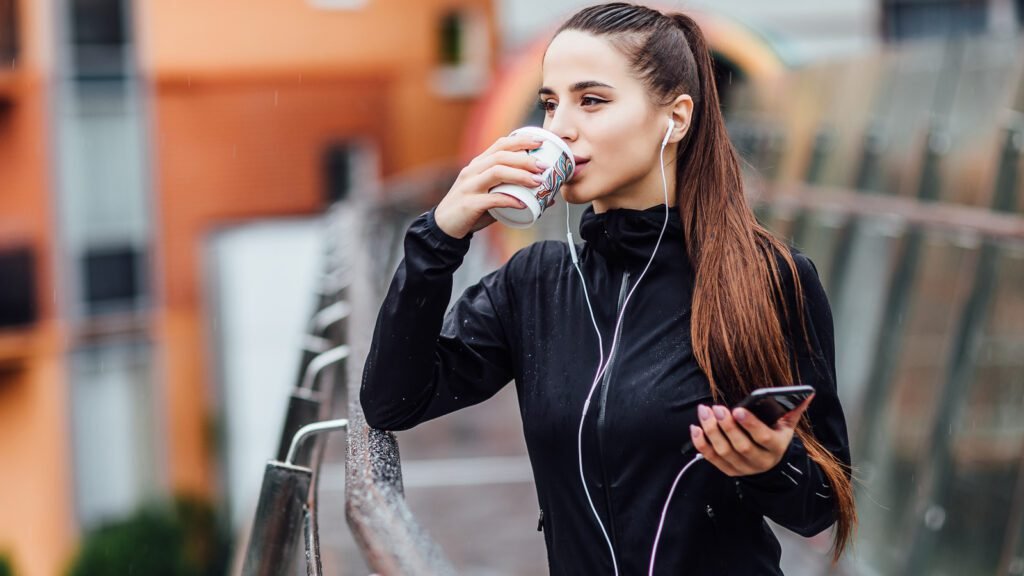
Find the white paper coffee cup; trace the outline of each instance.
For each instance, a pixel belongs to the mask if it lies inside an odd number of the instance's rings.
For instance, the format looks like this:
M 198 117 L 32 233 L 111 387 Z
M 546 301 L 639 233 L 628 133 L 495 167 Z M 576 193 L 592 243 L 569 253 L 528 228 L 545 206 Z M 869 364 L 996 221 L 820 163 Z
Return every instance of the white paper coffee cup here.
M 518 184 L 503 183 L 489 190 L 490 193 L 502 193 L 518 198 L 526 208 L 493 208 L 488 211 L 498 221 L 512 228 L 528 228 L 543 214 L 550 199 L 557 195 L 560 188 L 572 175 L 575 168 L 575 162 L 572 152 L 562 139 L 553 133 L 540 127 L 526 126 L 512 131 L 510 136 L 523 135 L 534 136 L 543 141 L 539 148 L 525 151 L 531 156 L 548 164 L 549 168 L 543 173 L 544 181 L 532 189 Z

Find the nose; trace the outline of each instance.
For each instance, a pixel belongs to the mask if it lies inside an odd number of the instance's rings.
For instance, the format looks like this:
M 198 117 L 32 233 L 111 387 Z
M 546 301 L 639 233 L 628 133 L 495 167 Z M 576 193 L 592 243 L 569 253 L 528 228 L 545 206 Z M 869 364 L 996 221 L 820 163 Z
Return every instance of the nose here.
M 556 109 L 554 113 L 549 119 L 545 128 L 558 136 L 568 143 L 574 141 L 577 137 L 577 131 L 566 112 L 562 112 Z

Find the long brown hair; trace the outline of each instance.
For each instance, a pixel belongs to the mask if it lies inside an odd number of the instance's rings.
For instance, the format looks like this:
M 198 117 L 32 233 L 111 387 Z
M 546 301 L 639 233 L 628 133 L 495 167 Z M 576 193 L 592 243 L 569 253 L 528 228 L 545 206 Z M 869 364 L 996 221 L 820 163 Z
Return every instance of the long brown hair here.
M 714 79 L 713 61 L 702 31 L 693 19 L 683 14 L 666 15 L 650 8 L 626 3 L 609 3 L 580 10 L 557 30 L 575 30 L 605 37 L 630 60 L 633 69 L 663 105 L 684 92 L 692 97 L 694 104 L 690 128 L 678 148 L 676 163 L 676 197 L 683 224 L 689 258 L 696 274 L 691 317 L 691 334 L 695 358 L 708 379 L 716 403 L 723 397 L 742 398 L 756 388 L 755 383 L 776 387 L 794 382 L 790 353 L 782 324 L 790 319 L 779 261 L 785 262 L 792 284 L 798 324 L 802 329 L 804 344 L 810 347 L 803 310 L 803 293 L 796 265 L 788 247 L 758 223 L 746 200 L 738 156 L 728 137 Z M 853 537 L 857 518 L 848 466 L 815 439 L 806 411 L 795 430 L 811 459 L 818 464 L 827 476 L 837 503 L 832 560 L 836 563 Z

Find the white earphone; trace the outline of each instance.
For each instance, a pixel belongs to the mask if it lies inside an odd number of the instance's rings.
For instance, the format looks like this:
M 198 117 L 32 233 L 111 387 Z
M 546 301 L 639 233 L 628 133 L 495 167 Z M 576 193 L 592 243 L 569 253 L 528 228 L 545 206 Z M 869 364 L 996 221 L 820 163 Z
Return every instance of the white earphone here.
M 566 213 L 567 217 L 566 221 L 567 227 L 567 239 L 571 258 L 573 263 L 578 267 L 578 256 L 570 227 L 569 211 L 568 202 L 567 204 Z M 675 126 L 674 120 L 670 117 L 668 120 L 668 127 L 661 143 L 661 152 L 662 155 Z M 666 190 L 666 206 L 667 204 L 667 188 Z
M 578 436 L 578 449 L 580 478 L 590 507 L 606 541 L 611 555 L 615 576 L 619 574 L 617 561 L 611 541 L 593 503 L 584 475 L 582 457 L 582 434 L 584 423 L 594 391 L 609 365 L 614 354 L 618 343 L 619 331 L 625 311 L 632 296 L 650 267 L 659 248 L 667 226 L 669 215 L 667 183 L 664 166 L 664 151 L 675 127 L 674 119 L 669 118 L 667 129 L 660 146 L 659 161 L 663 185 L 665 212 L 665 219 L 656 244 L 648 262 L 635 283 L 628 293 L 623 303 L 613 331 L 614 337 L 606 360 L 604 356 L 603 339 L 594 314 L 587 290 L 585 279 L 581 270 L 570 227 L 569 205 L 566 203 L 566 215 L 567 237 L 571 259 L 580 279 L 588 309 L 598 341 L 599 349 L 599 359 L 598 368 L 583 407 Z M 658 538 L 660 537 L 661 525 L 659 525 L 651 558 L 651 568 L 653 571 L 654 557 Z

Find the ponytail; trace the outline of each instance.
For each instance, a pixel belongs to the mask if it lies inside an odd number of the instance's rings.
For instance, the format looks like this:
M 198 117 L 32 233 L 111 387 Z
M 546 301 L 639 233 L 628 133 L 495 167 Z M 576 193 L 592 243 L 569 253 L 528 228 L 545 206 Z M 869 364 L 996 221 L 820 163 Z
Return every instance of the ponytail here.
M 690 92 L 695 104 L 690 131 L 681 143 L 677 159 L 677 200 L 684 227 L 689 255 L 697 274 L 693 303 L 691 333 L 695 357 L 711 383 L 712 394 L 719 399 L 715 367 L 721 367 L 723 384 L 738 398 L 750 393 L 758 381 L 781 386 L 795 381 L 781 324 L 790 318 L 777 258 L 783 258 L 793 284 L 798 324 L 802 329 L 804 344 L 810 348 L 802 303 L 804 297 L 796 266 L 788 248 L 757 222 L 747 202 L 738 157 L 728 137 L 714 79 L 713 62 L 703 34 L 696 22 L 682 13 L 670 17 L 685 36 L 697 73 L 696 89 Z M 832 562 L 837 562 L 854 536 L 857 518 L 849 468 L 814 437 L 806 411 L 794 431 L 812 460 L 819 465 L 827 477 L 837 503 L 832 552 Z M 776 311 L 775 302 L 781 302 L 781 315 Z M 745 278 L 750 281 L 736 283 L 735 278 Z

